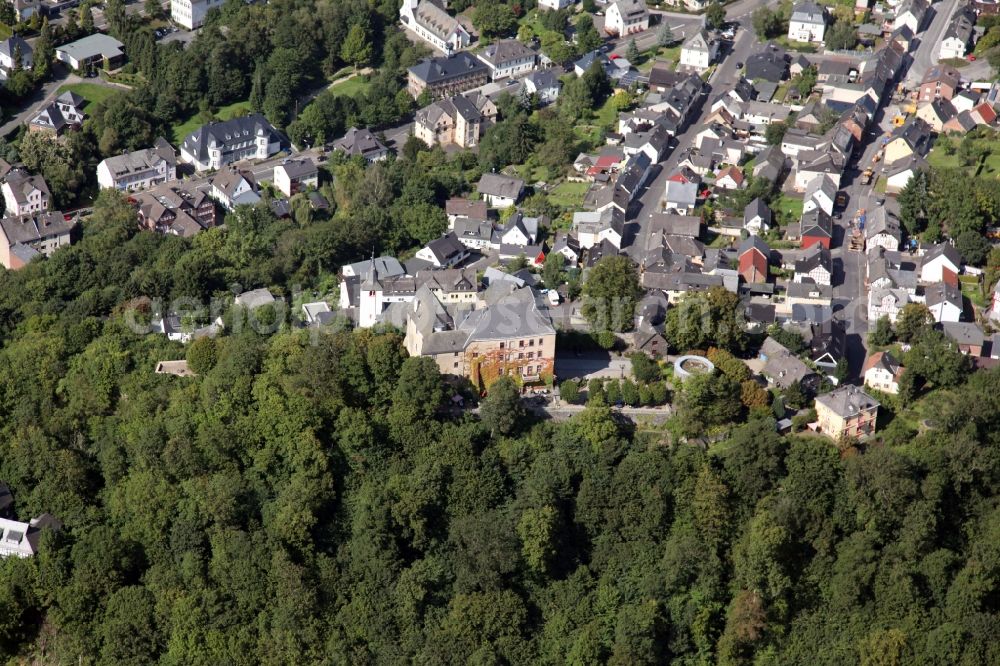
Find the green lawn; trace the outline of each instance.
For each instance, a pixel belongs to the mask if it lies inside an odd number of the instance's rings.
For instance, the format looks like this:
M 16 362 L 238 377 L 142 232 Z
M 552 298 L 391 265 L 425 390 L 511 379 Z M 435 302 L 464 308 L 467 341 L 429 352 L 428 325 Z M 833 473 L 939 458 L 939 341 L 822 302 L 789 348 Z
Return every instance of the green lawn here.
M 6 39 L 12 35 L 12 31 L 11 27 L 3 23 L 0 23 L 0 39 Z
M 960 166 L 959 158 L 954 152 L 950 155 L 945 154 L 943 150 L 933 148 L 927 156 L 927 161 L 930 166 L 937 169 L 950 168 L 956 168 Z
M 671 69 L 675 68 L 679 58 L 681 45 L 679 44 L 671 47 L 661 47 L 644 52 L 643 55 L 644 61 L 638 64 L 633 63 L 637 70 L 644 73 L 649 73 L 657 60 L 668 61 L 671 63 Z
M 613 129 L 617 127 L 618 113 L 617 107 L 614 101 L 614 96 L 610 96 L 595 114 L 592 123 L 588 124 L 581 123 L 576 125 L 574 129 L 576 130 L 578 136 L 587 141 L 593 145 L 599 145 L 602 141 L 602 130 L 607 129 Z
M 185 137 L 202 125 L 207 123 L 213 119 L 202 114 L 198 113 L 193 116 L 183 123 L 176 125 L 173 129 L 173 139 L 176 145 L 182 143 Z M 221 108 L 214 114 L 214 119 L 220 120 L 228 120 L 249 113 L 250 109 L 249 103 L 245 101 L 241 101 Z
M 804 205 L 803 199 L 791 197 L 783 193 L 778 200 L 774 203 L 773 209 L 777 214 L 778 212 L 785 213 L 790 218 L 797 220 L 801 218 Z
M 335 96 L 345 96 L 356 97 L 366 92 L 370 88 L 371 84 L 367 77 L 363 76 L 355 76 L 355 77 L 332 84 L 329 89 Z
M 553 204 L 565 208 L 579 208 L 582 204 L 584 196 L 589 188 L 589 183 L 564 181 L 552 189 L 548 194 L 548 199 Z
M 87 103 L 83 108 L 84 112 L 89 112 L 93 106 L 107 99 L 121 90 L 112 87 L 91 83 L 76 83 L 62 86 L 58 89 L 58 93 L 63 93 L 68 91 L 76 93 L 85 99 Z

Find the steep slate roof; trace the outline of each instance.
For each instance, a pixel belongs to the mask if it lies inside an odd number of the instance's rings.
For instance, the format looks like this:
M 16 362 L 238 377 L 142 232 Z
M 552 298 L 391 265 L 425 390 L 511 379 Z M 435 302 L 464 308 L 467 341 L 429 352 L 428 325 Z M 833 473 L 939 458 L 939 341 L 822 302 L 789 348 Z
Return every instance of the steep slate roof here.
M 513 199 L 517 199 L 523 191 L 525 183 L 522 179 L 494 173 L 484 173 L 477 185 L 477 191 L 480 195 L 484 194 Z
M 535 52 L 517 40 L 509 39 L 499 40 L 490 44 L 479 54 L 479 58 L 485 62 L 496 67 L 503 66 L 506 62 L 516 61 L 528 58 L 532 58 L 536 55 Z
M 486 72 L 488 68 L 485 64 L 467 52 L 461 51 L 453 55 L 426 59 L 409 68 L 408 72 L 428 85 L 432 85 L 474 72 Z
M 6 178 L 6 182 L 10 188 L 16 202 L 20 205 L 28 204 L 28 196 L 32 191 L 36 189 L 42 192 L 44 196 L 49 196 L 50 192 L 44 179 L 41 175 L 30 175 L 24 170 L 19 168 L 9 172 Z
M 809 237 L 832 238 L 832 217 L 820 209 L 815 209 L 809 212 L 804 213 L 801 219 L 801 238 Z
M 762 198 L 758 197 L 749 203 L 744 210 L 744 224 L 759 216 L 765 224 L 770 225 L 772 218 L 772 212 Z
M 812 246 L 803 253 L 798 260 L 796 260 L 794 269 L 796 273 L 807 274 L 819 267 L 825 268 L 828 271 L 832 272 L 832 256 L 829 250 L 822 246 L 817 244 Z
M 450 15 L 432 0 L 422 0 L 417 6 L 413 16 L 416 22 L 443 41 L 447 40 L 455 31 L 461 28 L 459 21 Z
M 903 369 L 900 363 L 887 351 L 881 351 L 873 354 L 865 361 L 862 372 L 862 376 L 869 370 L 876 367 L 887 371 L 895 378 L 898 377 L 899 373 Z
M 808 23 L 819 25 L 825 25 L 826 19 L 826 12 L 824 8 L 811 0 L 804 0 L 795 4 L 792 9 L 791 20 L 799 22 Z
M 441 264 L 447 263 L 450 258 L 465 251 L 465 246 L 460 243 L 454 233 L 450 233 L 427 242 L 427 247 Z
M 367 128 L 360 129 L 352 127 L 346 132 L 345 136 L 333 142 L 332 147 L 335 150 L 339 150 L 350 156 L 359 156 L 366 157 L 372 154 L 382 153 L 388 150 Z
M 176 157 L 173 147 L 162 137 L 157 137 L 153 147 L 106 158 L 104 162 L 112 175 L 117 178 L 133 173 L 142 172 L 155 167 L 163 160 L 171 167 L 176 165 Z
M 11 216 L 0 219 L 0 226 L 12 246 L 17 243 L 28 244 L 35 243 L 43 238 L 66 234 L 70 232 L 76 225 L 76 217 L 66 220 L 61 212 L 46 212 L 33 215 Z
M 254 137 L 262 135 L 268 137 L 270 141 L 283 142 L 283 137 L 259 112 L 245 116 L 237 117 L 226 121 L 209 123 L 200 127 L 185 137 L 181 147 L 200 162 L 208 162 L 208 147 L 214 143 L 223 147 L 223 152 L 229 146 L 255 140 Z

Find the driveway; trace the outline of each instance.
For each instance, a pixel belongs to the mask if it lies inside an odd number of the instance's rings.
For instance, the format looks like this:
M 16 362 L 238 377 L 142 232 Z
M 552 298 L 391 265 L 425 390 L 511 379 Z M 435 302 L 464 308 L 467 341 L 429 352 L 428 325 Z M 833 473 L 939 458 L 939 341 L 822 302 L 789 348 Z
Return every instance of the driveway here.
M 71 72 L 60 64 L 53 67 L 53 78 L 34 93 L 23 110 L 6 123 L 0 127 L 0 135 L 5 137 L 17 130 L 20 125 L 26 124 L 43 108 L 55 100 L 59 88 L 66 84 L 77 83 L 85 80 Z M 95 83 L 102 81 L 98 78 L 86 80 Z

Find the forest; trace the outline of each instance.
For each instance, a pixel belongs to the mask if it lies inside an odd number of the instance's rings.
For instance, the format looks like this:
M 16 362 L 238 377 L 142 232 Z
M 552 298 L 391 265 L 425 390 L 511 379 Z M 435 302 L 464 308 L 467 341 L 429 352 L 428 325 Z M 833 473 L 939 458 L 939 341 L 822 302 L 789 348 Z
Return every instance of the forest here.
M 138 335 L 126 323 L 126 312 L 142 296 L 220 296 L 232 281 L 286 295 L 296 280 L 316 287 L 326 278 L 314 259 L 337 253 L 296 250 L 304 230 L 251 209 L 190 240 L 138 232 L 123 200 L 103 195 L 77 243 L 0 280 L 0 477 L 12 490 L 18 519 L 50 511 L 64 527 L 45 534 L 37 557 L 0 560 L 0 656 L 61 664 L 831 664 L 998 664 L 996 582 L 1000 573 L 1000 416 L 1000 371 L 984 371 L 933 393 L 935 418 L 923 432 L 841 451 L 829 440 L 809 435 L 778 436 L 768 409 L 720 412 L 712 431 L 723 436 L 706 449 L 621 421 L 599 396 L 569 422 L 531 418 L 503 391 L 492 391 L 476 414 L 443 409 L 452 390 L 428 359 L 406 358 L 398 331 L 341 331 L 319 336 L 290 325 L 265 338 L 249 329 L 183 347 L 156 334 Z M 198 377 L 154 375 L 156 361 L 187 357 Z

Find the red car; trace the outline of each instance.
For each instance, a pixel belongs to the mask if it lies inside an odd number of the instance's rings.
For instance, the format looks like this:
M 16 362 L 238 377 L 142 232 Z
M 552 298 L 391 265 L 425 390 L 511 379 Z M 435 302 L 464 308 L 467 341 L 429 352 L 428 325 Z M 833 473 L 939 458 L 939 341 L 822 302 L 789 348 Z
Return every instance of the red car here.
M 969 54 L 967 58 L 969 62 L 975 62 L 977 58 L 974 54 Z

